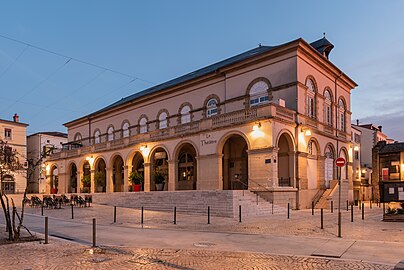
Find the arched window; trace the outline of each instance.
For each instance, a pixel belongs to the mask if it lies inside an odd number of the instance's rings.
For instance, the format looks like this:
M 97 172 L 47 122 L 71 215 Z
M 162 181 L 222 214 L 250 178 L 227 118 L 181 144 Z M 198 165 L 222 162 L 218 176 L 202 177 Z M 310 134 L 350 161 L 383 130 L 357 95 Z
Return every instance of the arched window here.
M 110 141 L 114 140 L 114 130 L 113 126 L 110 126 L 107 131 L 108 141 Z
M 191 111 L 190 107 L 187 105 L 182 108 L 180 114 L 181 112 L 181 124 L 183 124 L 191 122 L 191 115 L 190 111 Z
M 76 133 L 74 137 L 74 141 L 77 142 L 81 142 L 82 138 L 82 135 L 80 133 Z
M 128 122 L 124 122 L 124 124 L 122 126 L 122 137 L 128 137 L 130 136 L 130 132 L 129 128 L 130 124 Z
M 332 99 L 329 90 L 325 90 L 324 95 L 325 100 L 324 101 L 324 123 L 329 126 L 332 126 Z
M 142 117 L 139 122 L 139 132 L 140 134 L 147 133 L 148 131 L 147 121 L 146 117 Z
M 269 85 L 264 81 L 259 81 L 257 82 L 251 86 L 249 93 L 250 97 L 250 106 L 254 106 L 269 102 L 269 97 L 268 93 Z
M 161 112 L 158 118 L 159 122 L 159 129 L 163 129 L 168 127 L 167 114 L 166 112 Z
M 343 99 L 339 99 L 338 106 L 338 111 L 339 125 L 338 129 L 344 132 L 346 131 L 346 115 L 345 117 L 346 112 L 346 108 L 345 103 Z
M 217 101 L 215 98 L 211 98 L 213 99 L 209 99 L 207 103 L 207 115 L 205 116 L 209 117 L 213 116 L 217 114 L 218 114 Z
M 311 155 L 317 155 L 317 148 L 315 142 L 314 143 L 311 139 L 308 143 L 308 154 Z
M 97 129 L 94 133 L 94 143 L 96 144 L 100 143 L 100 131 Z
M 313 80 L 312 79 L 308 79 L 306 82 L 307 89 L 306 102 L 306 115 L 312 118 L 316 118 L 316 92 L 317 92 L 315 84 Z

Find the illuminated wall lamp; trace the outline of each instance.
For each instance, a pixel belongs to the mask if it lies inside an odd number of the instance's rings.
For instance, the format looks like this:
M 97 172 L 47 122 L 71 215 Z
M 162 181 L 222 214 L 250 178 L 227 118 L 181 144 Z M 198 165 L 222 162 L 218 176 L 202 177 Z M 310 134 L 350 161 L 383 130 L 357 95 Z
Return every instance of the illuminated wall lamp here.
M 354 151 L 359 151 L 359 146 L 354 146 Z
M 253 127 L 253 131 L 257 131 L 261 126 L 261 123 L 259 122 L 255 122 L 254 126 Z
M 92 157 L 94 156 L 89 156 L 85 158 L 87 159 L 85 160 L 89 161 L 94 158 Z
M 145 151 L 147 149 L 147 145 L 144 145 L 140 147 L 141 152 L 142 151 Z

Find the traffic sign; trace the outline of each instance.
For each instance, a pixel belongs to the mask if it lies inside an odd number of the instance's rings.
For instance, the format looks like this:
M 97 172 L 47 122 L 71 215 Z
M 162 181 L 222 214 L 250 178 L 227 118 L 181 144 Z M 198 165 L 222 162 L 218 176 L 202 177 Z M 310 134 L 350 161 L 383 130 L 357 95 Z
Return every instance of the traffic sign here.
M 346 162 L 346 160 L 344 158 L 340 157 L 338 158 L 337 158 L 335 162 L 336 166 L 341 167 L 345 166 Z

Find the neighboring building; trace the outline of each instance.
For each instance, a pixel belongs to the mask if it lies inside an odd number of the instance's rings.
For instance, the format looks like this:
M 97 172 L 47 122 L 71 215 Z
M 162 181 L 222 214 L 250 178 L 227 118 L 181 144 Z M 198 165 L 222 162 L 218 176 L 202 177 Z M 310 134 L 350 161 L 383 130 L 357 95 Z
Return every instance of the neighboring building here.
M 289 202 L 296 208 L 310 207 L 313 200 L 318 200 L 327 188 L 335 188 L 336 178 L 335 158 L 341 155 L 349 162 L 341 170 L 344 199 L 353 198 L 352 181 L 352 159 L 349 155 L 351 131 L 350 91 L 358 85 L 327 58 L 333 46 L 325 37 L 310 44 L 301 38 L 278 46 L 261 46 L 122 99 L 98 111 L 67 123 L 69 142 L 61 153 L 52 155 L 47 162 L 47 178 L 52 179 L 58 169 L 60 193 L 74 191 L 75 185 L 81 191 L 88 189 L 92 192 L 118 192 L 129 191 L 128 176 L 131 171 L 137 171 L 144 176 L 144 191 L 154 191 L 162 186 L 156 184 L 164 177 L 165 183 L 164 190 L 215 190 L 248 189 L 276 202 Z M 104 178 L 95 177 L 98 171 L 104 174 Z
M 385 141 L 388 143 L 394 142 L 393 140 L 389 139 L 387 135 L 382 132 L 382 126 L 376 126 L 373 124 L 366 124 L 358 125 L 358 124 L 353 127 L 361 132 L 360 161 L 361 159 L 361 185 L 359 197 L 359 200 L 371 200 L 373 196 L 372 185 L 371 181 L 372 177 L 372 149 L 377 143 L 381 141 Z
M 45 153 L 53 154 L 61 151 L 63 144 L 67 143 L 67 134 L 59 132 L 40 132 L 31 135 L 27 137 L 27 151 L 28 159 L 36 162 L 40 160 L 42 155 Z M 28 193 L 46 193 L 46 176 L 43 172 L 45 171 L 41 163 L 40 165 L 36 167 L 30 178 L 28 181 Z
M 398 143 L 387 144 L 386 141 L 379 141 L 373 149 L 373 165 L 372 184 L 373 186 L 375 199 L 380 199 L 381 194 L 384 197 L 385 201 L 404 201 L 404 142 Z
M 368 189 L 369 183 L 362 182 L 361 158 L 361 132 L 355 125 L 351 125 L 351 136 L 352 148 L 351 148 L 353 160 L 352 166 L 353 168 L 352 173 L 353 180 L 354 200 L 357 201 L 362 200 L 369 193 Z M 372 195 L 371 190 L 372 190 L 370 186 L 370 196 Z
M 0 119 L 0 138 L 7 143 L 11 150 L 15 151 L 20 163 L 25 166 L 26 164 L 27 147 L 26 146 L 26 128 L 29 124 L 19 123 L 19 116 L 15 114 L 12 121 Z M 14 172 L 8 172 L 1 176 L 1 187 L 2 191 L 9 194 L 18 193 L 22 193 L 25 191 L 27 183 L 26 174 L 26 169 L 24 169 Z

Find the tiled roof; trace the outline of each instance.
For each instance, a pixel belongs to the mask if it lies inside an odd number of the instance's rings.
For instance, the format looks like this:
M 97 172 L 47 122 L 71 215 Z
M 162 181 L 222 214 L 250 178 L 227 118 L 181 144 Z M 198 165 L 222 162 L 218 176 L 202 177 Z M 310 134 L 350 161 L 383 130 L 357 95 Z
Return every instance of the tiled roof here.
M 67 138 L 69 136 L 65 133 L 59 132 L 39 132 L 32 134 L 27 137 L 38 135 L 40 134 L 52 136 L 59 137 Z
M 85 118 L 111 109 L 119 106 L 133 101 L 144 96 L 163 90 L 170 87 L 173 87 L 200 77 L 213 73 L 222 68 L 233 64 L 238 63 L 256 56 L 265 53 L 274 49 L 299 40 L 304 40 L 300 38 L 284 44 L 273 46 L 261 46 L 242 53 L 205 67 L 189 73 L 158 85 L 149 88 L 139 92 L 126 97 L 114 103 L 95 112 L 80 118 L 79 119 Z M 322 54 L 325 46 L 333 46 L 329 41 L 324 38 L 322 38 L 310 44 L 311 45 Z
M 387 144 L 384 142 L 380 142 L 375 146 L 378 147 L 379 147 L 379 153 L 392 153 L 403 152 L 404 150 L 404 142 L 395 143 Z

